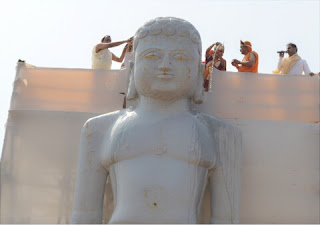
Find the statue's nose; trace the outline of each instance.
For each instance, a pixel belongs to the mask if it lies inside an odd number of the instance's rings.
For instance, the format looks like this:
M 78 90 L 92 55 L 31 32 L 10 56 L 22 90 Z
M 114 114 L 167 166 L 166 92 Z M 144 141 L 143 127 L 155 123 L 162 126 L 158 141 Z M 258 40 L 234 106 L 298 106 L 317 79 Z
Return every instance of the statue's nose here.
M 164 71 L 164 72 L 172 70 L 171 69 L 171 63 L 169 54 L 165 54 L 163 57 L 162 61 L 161 62 L 158 67 L 160 70 Z

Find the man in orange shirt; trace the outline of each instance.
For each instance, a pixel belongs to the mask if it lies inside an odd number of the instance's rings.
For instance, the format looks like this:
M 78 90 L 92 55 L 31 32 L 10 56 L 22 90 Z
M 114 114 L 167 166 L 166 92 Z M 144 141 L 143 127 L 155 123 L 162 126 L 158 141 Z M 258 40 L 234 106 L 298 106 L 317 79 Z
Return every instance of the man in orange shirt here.
M 248 41 L 240 41 L 240 51 L 244 56 L 244 58 L 240 61 L 236 59 L 233 59 L 231 64 L 237 68 L 239 72 L 247 72 L 258 73 L 258 67 L 259 59 L 258 54 L 254 51 L 252 51 L 252 46 L 250 42 Z

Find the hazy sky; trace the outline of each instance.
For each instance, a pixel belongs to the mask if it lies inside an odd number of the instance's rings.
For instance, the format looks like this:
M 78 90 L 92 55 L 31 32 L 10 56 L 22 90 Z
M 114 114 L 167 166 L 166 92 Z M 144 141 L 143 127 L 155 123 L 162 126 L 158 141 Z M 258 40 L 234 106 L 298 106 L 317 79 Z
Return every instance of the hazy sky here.
M 225 52 L 224 56 L 227 61 L 227 71 L 237 71 L 229 64 L 233 58 L 242 59 L 239 49 L 239 40 L 250 40 L 254 49 L 260 55 L 259 73 L 269 73 L 276 68 L 278 60 L 277 50 L 284 50 L 288 42 L 296 43 L 298 47 L 298 54 L 308 62 L 311 71 L 320 72 L 319 54 L 320 53 L 319 22 L 320 0 L 289 1 L 271 0 L 240 0 L 236 1 L 228 0 L 112 0 L 0 0 L 0 125 L 0 153 L 1 153 L 13 82 L 15 75 L 16 62 L 21 59 L 32 65 L 40 67 L 77 68 L 91 68 L 91 52 L 94 45 L 99 42 L 104 35 L 109 34 L 114 41 L 128 39 L 145 22 L 158 16 L 172 16 L 182 18 L 190 22 L 199 30 L 202 39 L 203 51 L 213 42 L 218 41 L 225 43 Z M 111 49 L 113 53 L 120 56 L 123 46 Z M 113 64 L 113 68 L 119 68 L 120 64 Z

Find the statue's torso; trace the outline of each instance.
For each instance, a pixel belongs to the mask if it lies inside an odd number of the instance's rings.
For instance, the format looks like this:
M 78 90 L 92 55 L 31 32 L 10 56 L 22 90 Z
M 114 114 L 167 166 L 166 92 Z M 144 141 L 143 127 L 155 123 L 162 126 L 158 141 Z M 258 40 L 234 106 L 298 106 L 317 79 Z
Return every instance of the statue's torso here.
M 129 112 L 117 120 L 110 129 L 105 138 L 105 144 L 101 154 L 102 163 L 110 173 L 116 206 L 110 223 L 166 223 L 165 221 L 172 223 L 197 223 L 197 210 L 200 206 L 203 190 L 206 183 L 208 169 L 214 167 L 215 157 L 211 138 L 207 128 L 193 115 L 189 113 L 160 119 L 147 120 L 134 112 Z

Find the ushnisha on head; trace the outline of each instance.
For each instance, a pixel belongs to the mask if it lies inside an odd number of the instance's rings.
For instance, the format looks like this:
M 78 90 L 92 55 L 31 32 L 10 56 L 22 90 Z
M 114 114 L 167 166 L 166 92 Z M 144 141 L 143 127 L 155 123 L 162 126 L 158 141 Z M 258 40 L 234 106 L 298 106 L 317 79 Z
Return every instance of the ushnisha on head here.
M 162 98 L 165 100 L 166 96 L 171 97 L 176 94 L 178 98 L 183 97 L 192 98 L 194 102 L 198 104 L 202 103 L 203 97 L 203 66 L 201 62 L 201 51 L 202 53 L 201 39 L 199 33 L 192 24 L 182 19 L 171 17 L 159 17 L 148 22 L 138 29 L 134 37 L 133 45 L 134 51 L 134 64 L 131 64 L 131 71 L 129 89 L 127 99 L 131 100 L 136 98 L 140 95 L 149 96 L 156 98 Z

